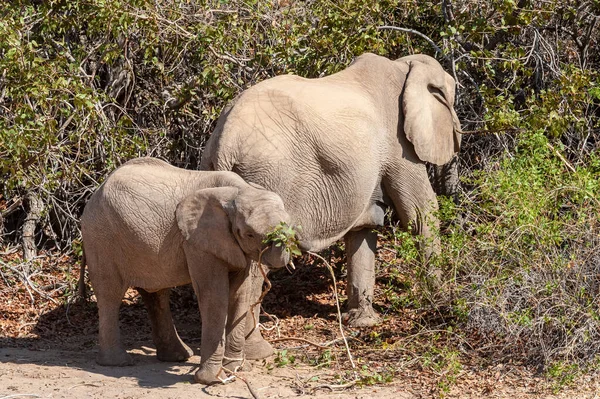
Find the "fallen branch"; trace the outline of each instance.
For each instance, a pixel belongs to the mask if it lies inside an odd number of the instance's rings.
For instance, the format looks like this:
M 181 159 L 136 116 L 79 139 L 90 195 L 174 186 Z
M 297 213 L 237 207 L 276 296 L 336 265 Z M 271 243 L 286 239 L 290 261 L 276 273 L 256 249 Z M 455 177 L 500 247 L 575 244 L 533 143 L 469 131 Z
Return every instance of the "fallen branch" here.
M 29 295 L 33 305 L 35 303 L 35 299 L 32 293 L 32 290 L 37 293 L 41 297 L 50 301 L 55 304 L 59 303 L 55 299 L 51 297 L 41 290 L 30 280 L 31 276 L 28 275 L 28 271 L 20 270 L 0 260 L 0 264 L 4 267 L 14 272 L 19 278 L 23 284 Z M 31 261 L 21 263 L 21 267 L 27 267 L 28 270 L 30 265 Z
M 90 383 L 82 383 L 71 386 L 67 389 L 70 390 L 74 388 L 83 386 L 90 387 L 99 387 L 101 386 L 96 384 Z
M 291 340 L 296 341 L 303 342 L 316 347 L 320 349 L 328 349 L 329 346 L 318 344 L 303 338 L 291 337 L 283 337 L 279 338 L 268 341 L 272 343 L 284 341 L 289 341 Z
M 271 343 L 293 340 L 294 341 L 304 342 L 308 344 L 316 347 L 320 349 L 329 349 L 331 346 L 340 341 L 344 342 L 343 338 L 339 339 L 335 339 L 325 343 L 319 344 L 308 340 L 303 338 L 293 337 L 281 337 L 279 338 L 268 341 Z M 363 341 L 355 337 L 349 337 L 349 339 L 357 341 L 362 344 L 366 344 Z M 293 348 L 286 348 L 289 349 L 295 349 Z
M 548 143 L 547 144 L 547 145 L 557 156 L 571 172 L 576 173 L 576 169 L 558 152 L 552 144 Z
M 262 329 L 266 331 L 271 331 L 275 329 L 277 329 L 277 335 L 279 336 L 281 335 L 279 329 L 279 319 L 275 316 L 270 314 L 263 309 L 261 315 L 265 316 L 270 319 L 273 323 L 273 326 L 269 327 L 268 327 L 261 323 L 258 323 L 258 326 Z
M 3 256 L 10 255 L 17 252 L 19 249 L 19 247 L 20 246 L 16 245 L 12 247 L 7 249 L 6 251 L 0 252 L 0 256 Z
M 325 388 L 331 390 L 331 391 L 342 390 L 349 388 L 353 386 L 357 383 L 357 379 L 345 384 L 334 385 L 330 384 L 325 384 L 319 385 L 311 389 L 311 393 L 314 393 L 316 390 Z

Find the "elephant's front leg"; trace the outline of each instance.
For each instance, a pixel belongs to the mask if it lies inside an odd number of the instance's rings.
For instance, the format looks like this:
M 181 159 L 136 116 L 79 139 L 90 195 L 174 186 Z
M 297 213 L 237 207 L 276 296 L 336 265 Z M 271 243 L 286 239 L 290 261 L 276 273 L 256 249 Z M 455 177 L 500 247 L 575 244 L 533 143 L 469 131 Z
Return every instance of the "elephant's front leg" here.
M 190 260 L 188 256 L 188 264 L 193 286 L 197 296 L 202 321 L 201 354 L 200 368 L 195 374 L 195 381 L 204 384 L 214 384 L 227 377 L 222 369 L 222 364 L 224 353 L 225 332 L 229 297 L 229 275 L 227 265 L 215 257 L 206 255 L 193 260 L 195 264 L 190 265 Z
M 367 228 L 362 230 L 348 232 L 344 237 L 347 256 L 348 280 L 348 298 L 347 311 L 343 316 L 344 323 L 356 327 L 364 327 L 376 325 L 380 320 L 372 306 L 373 302 L 375 277 L 375 259 L 377 239 L 377 233 Z
M 252 282 L 249 276 L 249 268 L 230 273 L 230 290 L 228 315 L 226 331 L 225 352 L 223 360 L 223 366 L 230 370 L 234 371 L 245 365 L 245 360 L 246 356 L 244 350 L 246 339 L 246 328 L 247 316 L 252 305 Z M 250 369 L 248 364 L 246 369 Z
M 419 248 L 423 256 L 423 263 L 427 262 L 431 255 L 439 253 L 440 249 L 440 243 L 438 234 L 439 228 L 439 221 L 436 215 L 438 208 L 437 198 L 428 178 L 425 164 L 407 162 L 399 159 L 391 169 L 388 175 L 384 176 L 383 181 L 386 193 L 392 200 L 396 212 L 404 228 L 412 227 L 412 233 L 420 237 Z M 428 280 L 436 282 L 441 276 L 441 271 L 435 268 L 427 270 Z
M 252 312 L 248 311 L 246 316 L 245 329 L 245 344 L 244 351 L 246 358 L 253 360 L 266 358 L 272 355 L 274 352 L 273 346 L 263 338 L 257 324 L 259 320 L 260 312 L 260 305 L 257 305 Z M 248 281 L 249 285 L 248 287 L 250 296 L 249 303 L 253 304 L 257 302 L 261 295 L 264 281 L 262 274 L 258 268 L 258 262 L 253 261 L 249 271 Z

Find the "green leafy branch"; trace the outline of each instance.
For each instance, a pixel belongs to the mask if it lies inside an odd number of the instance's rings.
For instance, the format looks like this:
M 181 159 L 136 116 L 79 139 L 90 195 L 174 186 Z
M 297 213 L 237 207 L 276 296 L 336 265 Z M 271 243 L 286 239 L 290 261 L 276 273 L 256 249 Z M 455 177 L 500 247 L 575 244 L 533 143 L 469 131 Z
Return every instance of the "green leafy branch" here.
M 267 245 L 274 244 L 277 248 L 282 246 L 292 255 L 301 255 L 301 251 L 299 247 L 299 241 L 296 234 L 302 231 L 301 226 L 290 226 L 284 222 L 280 222 L 280 224 L 274 227 L 271 231 L 267 233 L 263 243 Z

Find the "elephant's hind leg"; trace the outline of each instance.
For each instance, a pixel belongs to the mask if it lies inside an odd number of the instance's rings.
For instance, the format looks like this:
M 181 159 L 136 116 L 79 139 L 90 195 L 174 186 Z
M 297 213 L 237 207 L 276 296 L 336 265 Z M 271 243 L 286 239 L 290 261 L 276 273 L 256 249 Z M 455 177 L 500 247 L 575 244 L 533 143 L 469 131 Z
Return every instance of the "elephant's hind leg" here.
M 95 268 L 90 267 L 90 276 L 97 300 L 99 320 L 99 352 L 96 359 L 98 364 L 106 366 L 125 366 L 133 364 L 132 359 L 123 347 L 121 341 L 119 323 L 119 310 L 122 299 L 127 289 L 118 276 L 94 276 L 93 269 Z
M 184 361 L 193 355 L 193 351 L 182 341 L 178 335 L 173 322 L 171 313 L 169 300 L 170 292 L 169 288 L 152 293 L 146 291 L 140 288 L 136 288 L 142 297 L 149 314 L 152 328 L 152 337 L 157 349 L 157 357 L 160 361 L 171 362 L 179 362 Z
M 377 233 L 373 232 L 371 228 L 367 228 L 356 231 L 350 231 L 344 236 L 348 262 L 348 298 L 347 311 L 343 316 L 343 321 L 347 324 L 354 327 L 367 327 L 372 326 L 378 323 L 380 319 L 372 306 L 374 293 L 375 271 L 375 258 L 377 238 Z

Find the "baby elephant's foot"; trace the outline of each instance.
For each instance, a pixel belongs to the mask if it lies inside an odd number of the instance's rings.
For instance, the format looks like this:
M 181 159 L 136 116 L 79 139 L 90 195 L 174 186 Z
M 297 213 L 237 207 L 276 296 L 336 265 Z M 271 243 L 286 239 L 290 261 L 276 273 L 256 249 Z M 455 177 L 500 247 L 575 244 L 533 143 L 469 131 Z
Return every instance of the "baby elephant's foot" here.
M 274 349 L 271 344 L 264 339 L 260 334 L 257 334 L 247 341 L 244 346 L 244 351 L 246 359 L 253 360 L 257 360 L 266 358 L 274 354 Z
M 371 327 L 381 322 L 380 318 L 372 307 L 362 309 L 358 308 L 351 309 L 342 315 L 342 320 L 343 324 L 353 327 Z
M 234 358 L 230 358 L 225 356 L 223 359 L 223 367 L 228 370 L 235 372 L 240 371 L 244 371 L 244 372 L 252 370 L 252 365 L 244 359 Z
M 125 350 L 121 348 L 113 348 L 115 349 L 104 350 L 100 350 L 96 358 L 96 362 L 100 365 L 105 366 L 126 366 L 133 365 L 133 360 L 129 354 Z
M 157 346 L 157 356 L 158 360 L 165 362 L 183 362 L 189 359 L 194 354 L 192 349 L 183 342 L 179 341 L 171 345 L 163 345 Z
M 209 367 L 201 366 L 199 370 L 195 373 L 194 378 L 195 382 L 203 384 L 210 385 L 217 383 L 227 382 L 227 376 L 225 372 L 222 367 L 217 367 L 213 366 Z

